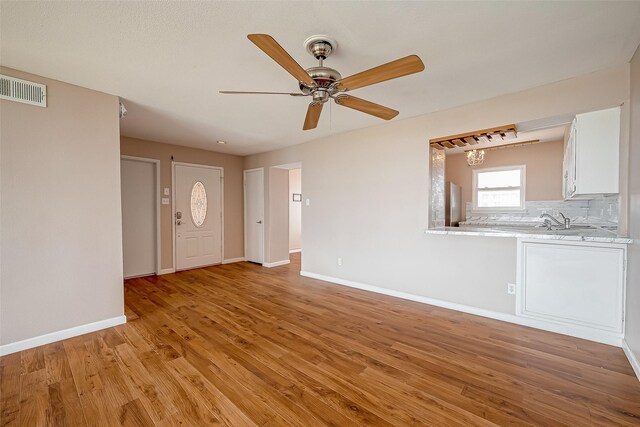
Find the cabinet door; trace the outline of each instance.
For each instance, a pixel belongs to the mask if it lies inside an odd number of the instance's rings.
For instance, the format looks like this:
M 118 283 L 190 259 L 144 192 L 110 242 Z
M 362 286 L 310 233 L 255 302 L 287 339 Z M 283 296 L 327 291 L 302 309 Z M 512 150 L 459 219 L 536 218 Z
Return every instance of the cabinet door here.
M 620 130 L 620 107 L 576 115 L 576 124 L 574 152 L 576 167 L 575 181 L 577 188 L 575 195 L 607 194 L 614 194 L 619 192 L 619 152 Z
M 622 332 L 624 289 L 624 246 L 616 245 L 577 243 L 573 244 L 523 241 L 520 245 L 520 265 L 518 315 L 570 325 L 575 325 L 618 333 Z

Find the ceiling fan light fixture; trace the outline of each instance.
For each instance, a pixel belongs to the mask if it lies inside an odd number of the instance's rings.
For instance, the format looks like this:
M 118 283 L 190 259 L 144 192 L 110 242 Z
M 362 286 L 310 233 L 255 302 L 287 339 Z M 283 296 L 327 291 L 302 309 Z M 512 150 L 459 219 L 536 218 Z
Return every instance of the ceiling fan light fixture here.
M 323 103 L 328 101 L 329 99 L 329 93 L 325 90 L 318 90 L 314 92 L 313 91 L 312 97 L 314 102 L 319 102 Z

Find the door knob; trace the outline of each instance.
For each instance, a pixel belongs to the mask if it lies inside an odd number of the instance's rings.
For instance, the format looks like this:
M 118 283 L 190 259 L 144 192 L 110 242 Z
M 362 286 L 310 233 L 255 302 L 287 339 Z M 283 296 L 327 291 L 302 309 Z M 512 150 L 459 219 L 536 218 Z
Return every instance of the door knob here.
M 259 224 L 262 224 L 262 220 L 258 221 L 255 223 Z
M 179 220 L 177 220 L 176 223 L 178 226 L 182 224 L 183 223 Z

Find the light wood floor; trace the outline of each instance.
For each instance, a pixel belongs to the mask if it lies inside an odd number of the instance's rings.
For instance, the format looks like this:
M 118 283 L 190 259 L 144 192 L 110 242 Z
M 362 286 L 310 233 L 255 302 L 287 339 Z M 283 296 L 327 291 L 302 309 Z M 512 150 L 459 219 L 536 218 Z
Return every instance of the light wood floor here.
M 107 425 L 286 425 L 290 426 L 415 425 L 454 426 L 489 425 L 551 425 L 555 426 L 640 425 L 640 385 L 620 349 L 299 277 L 299 256 L 295 256 L 291 265 L 268 269 L 244 262 L 163 276 L 129 280 L 124 285 L 128 324 L 0 358 L 2 425 Z

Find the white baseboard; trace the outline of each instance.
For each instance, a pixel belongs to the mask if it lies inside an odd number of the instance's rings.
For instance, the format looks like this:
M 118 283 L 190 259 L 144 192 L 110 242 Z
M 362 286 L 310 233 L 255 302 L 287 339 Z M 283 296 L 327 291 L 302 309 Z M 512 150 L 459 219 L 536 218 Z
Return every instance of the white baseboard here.
M 284 261 L 280 261 L 269 263 L 263 263 L 262 266 L 270 268 L 285 265 L 289 264 L 290 262 L 290 260 L 282 260 Z
M 300 248 L 296 249 L 290 249 L 289 251 L 290 255 L 292 253 L 298 253 L 302 251 L 302 249 Z
M 504 313 L 422 296 L 347 280 L 323 275 L 305 271 L 301 271 L 300 275 L 311 278 L 359 289 L 422 303 L 441 307 L 484 317 L 530 327 L 598 342 L 618 347 L 622 347 L 623 335 L 604 331 L 594 330 L 585 327 L 575 326 L 570 326 L 520 317 L 513 314 Z
M 120 316 L 91 323 L 78 326 L 47 334 L 0 346 L 0 356 L 2 356 L 17 352 L 66 339 L 96 331 L 126 323 L 126 316 Z
M 162 275 L 174 273 L 175 271 L 175 269 L 173 268 L 168 268 L 166 269 L 161 269 L 158 273 L 158 275 Z
M 246 261 L 244 257 L 238 257 L 240 258 L 227 259 L 223 260 L 222 264 L 228 264 L 233 263 Z
M 622 348 L 634 371 L 639 381 L 640 381 L 640 361 L 638 360 L 633 352 L 624 339 L 622 342 Z

